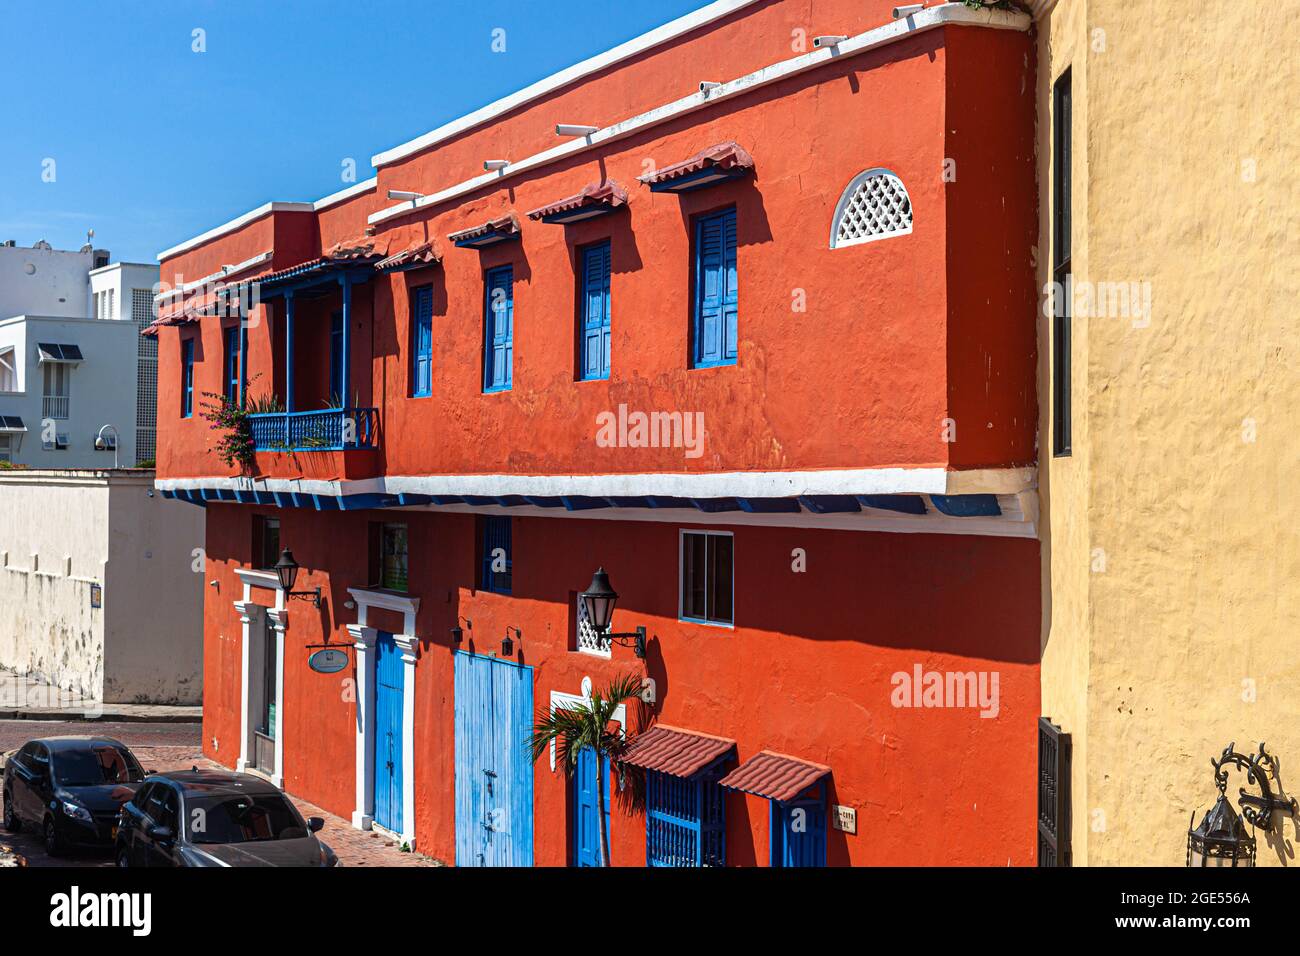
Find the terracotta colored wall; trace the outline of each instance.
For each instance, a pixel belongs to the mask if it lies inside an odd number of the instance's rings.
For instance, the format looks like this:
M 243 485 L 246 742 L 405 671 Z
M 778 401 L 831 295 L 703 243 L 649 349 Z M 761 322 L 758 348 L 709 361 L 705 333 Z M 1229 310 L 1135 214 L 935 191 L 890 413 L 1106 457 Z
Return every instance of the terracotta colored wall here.
M 1031 864 L 1033 856 L 1035 722 L 1038 714 L 1038 544 L 1012 539 L 735 528 L 736 629 L 729 630 L 677 621 L 678 526 L 668 524 L 523 517 L 514 519 L 514 592 L 508 596 L 476 591 L 474 516 L 427 512 L 280 511 L 282 539 L 303 565 L 298 588 L 324 587 L 323 609 L 292 601 L 286 642 L 284 775 L 287 789 L 347 818 L 354 808 L 354 711 L 340 676 L 309 672 L 305 644 L 320 642 L 325 631 L 346 642 L 346 588 L 366 582 L 366 522 L 405 519 L 409 525 L 411 594 L 422 599 L 416 627 L 422 640 L 416 680 L 416 829 L 421 850 L 449 860 L 454 856 L 454 737 L 452 659 L 448 630 L 460 615 L 474 621 L 464 649 L 497 653 L 507 624 L 524 632 L 514 658 L 535 667 L 535 707 L 547 707 L 551 690 L 577 694 L 585 674 L 596 683 L 642 666 L 629 649 L 616 648 L 613 662 L 569 651 L 569 594 L 585 586 L 595 565 L 603 562 L 621 595 L 615 628 L 649 627 L 648 672 L 659 684 L 658 721 L 737 739 L 741 760 L 767 748 L 832 766 L 831 802 L 857 807 L 859 835 L 829 834 L 831 864 Z M 208 578 L 221 581 L 220 590 L 208 588 L 206 673 L 214 675 L 205 709 L 205 753 L 231 766 L 238 755 L 239 621 L 231 603 L 241 595 L 232 568 L 251 560 L 251 507 L 213 504 L 208 511 Z M 968 709 L 901 709 L 891 706 L 891 675 L 919 664 L 928 670 L 998 671 L 1001 709 L 994 719 Z M 535 791 L 536 863 L 562 865 L 567 860 L 566 784 L 544 759 L 537 764 Z M 733 864 L 767 864 L 766 802 L 733 796 L 728 803 L 728 855 Z M 612 854 L 616 864 L 644 864 L 644 823 L 614 812 Z M 920 806 L 943 827 L 919 828 L 904 824 Z M 808 573 L 791 572 L 791 551 L 800 546 L 808 554 Z M 375 627 L 400 629 L 400 620 L 376 616 Z
M 1013 106 L 963 92 L 990 60 L 1007 62 L 1018 84 L 1029 48 L 1023 35 L 958 28 L 930 32 L 770 87 L 616 144 L 602 155 L 567 161 L 396 225 L 404 239 L 434 235 L 444 250 L 442 267 L 373 280 L 374 322 L 355 329 L 354 381 L 372 380 L 386 441 L 368 471 L 391 474 L 694 471 L 926 465 L 1009 465 L 1033 459 L 1033 342 L 1029 268 L 1008 263 L 1033 235 L 1030 200 L 990 201 L 983 186 L 996 180 L 1005 199 L 1027 168 L 1028 128 Z M 693 215 L 734 203 L 738 209 L 740 358 L 737 367 L 688 370 L 691 222 Z M 916 211 L 910 236 L 836 250 L 827 248 L 834 206 L 851 177 L 872 165 L 892 168 L 904 179 Z M 606 174 L 633 193 L 629 211 L 569 228 L 525 222 L 523 241 L 480 252 L 448 247 L 446 234 L 511 210 L 522 213 L 573 192 Z M 608 382 L 575 382 L 575 247 L 602 238 L 613 241 L 613 374 Z M 679 449 L 600 449 L 595 443 L 597 414 L 623 404 L 633 410 L 703 412 L 708 436 L 703 457 L 687 460 Z M 755 154 L 756 177 L 683 196 L 651 193 L 634 181 L 650 160 L 662 166 L 724 139 L 735 139 Z M 482 395 L 483 271 L 506 261 L 515 266 L 515 354 L 512 392 Z M 433 396 L 409 400 L 408 287 L 423 281 L 435 285 Z M 184 428 L 172 432 L 164 403 L 159 428 L 167 445 L 161 477 L 198 476 L 226 472 Z M 322 216 L 321 244 L 351 237 L 376 196 L 368 193 Z M 507 153 L 514 120 L 480 133 L 480 155 Z M 955 151 L 964 180 L 944 185 L 943 158 Z M 956 446 L 942 441 L 943 420 L 951 414 L 963 425 Z M 163 349 L 159 377 L 170 384 L 177 374 L 174 350 Z M 949 76 L 950 37 L 961 60 L 960 72 Z M 300 349 L 308 348 L 308 321 L 298 324 Z M 806 312 L 791 308 L 797 295 L 806 298 Z

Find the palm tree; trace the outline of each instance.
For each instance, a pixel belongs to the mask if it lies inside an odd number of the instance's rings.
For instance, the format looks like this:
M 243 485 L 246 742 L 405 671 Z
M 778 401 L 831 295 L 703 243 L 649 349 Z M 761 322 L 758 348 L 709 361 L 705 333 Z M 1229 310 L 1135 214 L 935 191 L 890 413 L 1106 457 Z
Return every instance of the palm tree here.
M 597 774 L 597 816 L 600 832 L 600 866 L 609 866 L 609 837 L 605 806 L 605 784 L 603 769 L 606 759 L 613 765 L 625 753 L 631 740 L 623 733 L 610 730 L 615 712 L 620 705 L 640 698 L 642 680 L 640 676 L 630 673 L 614 679 L 601 690 L 593 692 L 589 703 L 582 703 L 570 708 L 556 708 L 552 711 L 539 711 L 532 731 L 526 744 L 530 750 L 534 761 L 540 758 L 554 742 L 558 762 L 569 778 L 574 773 L 582 750 L 589 747 L 595 751 Z

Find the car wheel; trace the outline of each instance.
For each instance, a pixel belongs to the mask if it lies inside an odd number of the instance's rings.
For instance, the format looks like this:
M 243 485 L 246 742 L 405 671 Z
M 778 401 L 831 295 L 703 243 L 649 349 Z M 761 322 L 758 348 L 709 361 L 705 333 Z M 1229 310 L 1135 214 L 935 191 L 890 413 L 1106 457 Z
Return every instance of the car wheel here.
M 47 817 L 44 824 L 44 835 L 46 852 L 51 856 L 62 856 L 65 850 L 64 842 L 52 817 Z
M 21 828 L 21 824 L 14 810 L 10 794 L 6 792 L 3 797 L 3 823 L 4 829 L 10 832 L 18 832 Z

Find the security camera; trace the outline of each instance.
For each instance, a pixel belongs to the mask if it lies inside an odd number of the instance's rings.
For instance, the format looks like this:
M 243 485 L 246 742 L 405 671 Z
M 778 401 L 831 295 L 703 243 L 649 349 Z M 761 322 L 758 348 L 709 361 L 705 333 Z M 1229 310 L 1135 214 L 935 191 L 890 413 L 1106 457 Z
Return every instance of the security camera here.
M 815 48 L 830 47 L 838 46 L 842 42 L 847 39 L 847 36 L 839 35 L 826 35 L 813 38 L 813 44 Z
M 899 19 L 911 16 L 925 8 L 923 3 L 903 5 L 893 8 L 892 13 L 893 19 Z

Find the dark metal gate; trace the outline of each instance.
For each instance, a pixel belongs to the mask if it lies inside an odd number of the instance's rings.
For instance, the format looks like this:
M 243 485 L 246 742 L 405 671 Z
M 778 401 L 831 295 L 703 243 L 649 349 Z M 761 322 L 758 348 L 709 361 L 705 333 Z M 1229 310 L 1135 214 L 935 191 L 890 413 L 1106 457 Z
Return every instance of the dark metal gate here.
M 1064 733 L 1046 717 L 1040 717 L 1038 724 L 1038 866 L 1043 867 L 1071 867 L 1070 833 L 1071 829 L 1069 795 L 1071 768 L 1070 754 L 1071 744 L 1070 735 Z

